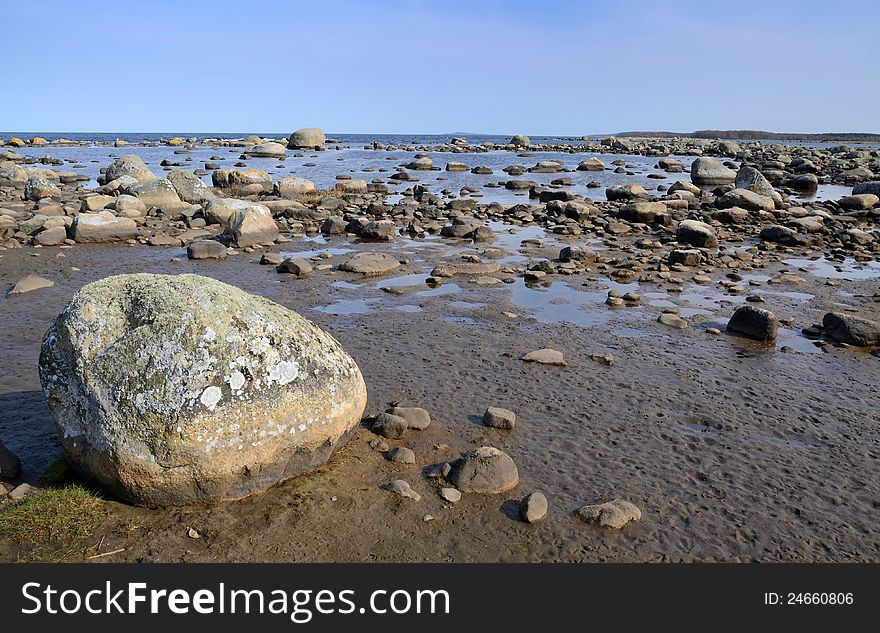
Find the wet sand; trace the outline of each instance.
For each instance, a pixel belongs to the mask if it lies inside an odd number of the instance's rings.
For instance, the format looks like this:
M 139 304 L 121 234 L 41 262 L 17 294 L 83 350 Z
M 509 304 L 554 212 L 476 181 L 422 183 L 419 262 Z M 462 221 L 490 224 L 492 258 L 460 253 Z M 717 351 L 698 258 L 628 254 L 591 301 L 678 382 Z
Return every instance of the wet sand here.
M 795 325 L 783 328 L 777 345 L 768 348 L 733 336 L 707 334 L 707 327 L 721 328 L 745 296 L 718 293 L 724 271 L 713 272 L 711 287 L 686 283 L 682 293 L 667 293 L 663 285 L 641 284 L 641 306 L 613 309 L 602 304 L 608 289 L 620 286 L 597 274 L 556 277 L 548 288 L 529 288 L 522 283 L 482 288 L 460 277 L 434 291 L 418 282 L 435 265 L 485 248 L 468 242 L 397 240 L 393 246 L 330 237 L 329 241 L 296 239 L 271 249 L 283 252 L 391 249 L 409 261 L 390 279 L 359 281 L 357 276 L 328 270 L 297 280 L 258 264 L 259 253 L 243 253 L 219 262 L 189 261 L 180 249 L 117 245 L 7 251 L 0 255 L 0 280 L 7 288 L 28 273 L 54 279 L 55 287 L 0 299 L 0 338 L 6 356 L 0 386 L 0 438 L 23 460 L 23 480 L 32 481 L 61 453 L 36 373 L 40 340 L 51 321 L 79 286 L 112 273 L 203 273 L 296 310 L 335 336 L 358 362 L 370 391 L 367 413 L 379 412 L 392 402 L 427 408 L 433 425 L 392 444 L 415 450 L 417 465 L 393 464 L 367 445 L 375 436 L 364 427 L 319 471 L 277 486 L 264 494 L 210 508 L 143 509 L 111 502 L 108 518 L 82 548 L 103 540 L 102 551 L 126 548 L 109 561 L 874 561 L 880 553 L 880 484 L 876 477 L 880 428 L 877 406 L 880 358 L 854 348 L 817 347 L 799 332 L 841 302 L 858 306 L 861 316 L 878 319 L 880 304 L 871 299 L 879 285 L 873 271 L 848 273 L 832 287 L 808 271 L 777 263 L 745 274 L 776 276 L 785 267 L 808 279 L 808 284 L 752 287 L 780 317 L 795 316 Z M 465 495 L 455 506 L 444 502 L 421 469 L 483 444 L 501 448 L 518 463 L 520 485 L 498 496 Z M 586 524 L 573 513 L 576 507 L 623 498 L 641 507 L 642 521 L 615 532 Z M 530 526 L 518 520 L 518 500 L 534 490 L 546 494 L 551 508 L 545 521 Z M 488 405 L 516 410 L 518 427 L 510 432 L 485 428 L 479 419 Z M 544 346 L 564 351 L 567 368 L 522 363 L 520 355 Z M 690 328 L 681 332 L 655 322 L 667 301 L 689 311 Z M 378 488 L 396 478 L 406 479 L 423 498 L 413 503 Z M 0 536 L 0 561 L 27 558 L 27 549 Z M 591 360 L 590 354 L 609 351 L 615 356 L 611 368 Z M 380 285 L 418 284 L 398 296 L 381 290 Z M 515 255 L 519 235 L 501 241 Z M 552 236 L 544 235 L 546 250 L 559 253 Z M 189 526 L 201 533 L 200 540 L 186 537 Z M 334 253 L 326 262 L 338 264 L 346 255 Z

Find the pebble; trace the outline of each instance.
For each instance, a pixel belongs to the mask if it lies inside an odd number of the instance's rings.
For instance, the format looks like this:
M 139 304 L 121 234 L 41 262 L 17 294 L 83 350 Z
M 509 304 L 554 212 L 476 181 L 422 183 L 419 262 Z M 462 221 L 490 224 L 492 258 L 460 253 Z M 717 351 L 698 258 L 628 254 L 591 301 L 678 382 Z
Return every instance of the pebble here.
M 388 413 L 380 413 L 374 418 L 371 429 L 373 433 L 389 439 L 400 439 L 404 437 L 409 426 L 406 420 L 400 416 L 392 415 Z
M 602 353 L 593 353 L 591 356 L 591 360 L 611 367 L 614 363 L 614 358 L 611 352 L 604 352 Z
M 381 489 L 391 492 L 405 498 L 411 499 L 418 502 L 421 498 L 421 496 L 413 490 L 409 483 L 403 480 L 398 479 L 387 483 L 381 486 Z
M 520 503 L 520 514 L 523 520 L 527 523 L 534 523 L 541 520 L 546 516 L 548 509 L 548 503 L 545 495 L 539 492 L 535 492 L 526 496 Z
M 32 486 L 26 483 L 22 483 L 16 487 L 8 493 L 8 498 L 12 501 L 18 501 L 24 498 L 34 490 Z
M 192 539 L 197 539 L 201 538 L 201 535 L 198 531 L 191 527 L 190 526 L 187 530 L 187 536 Z
M 490 407 L 485 410 L 482 420 L 485 426 L 498 429 L 511 430 L 515 428 L 516 416 L 514 412 L 507 409 L 496 407 Z
M 415 407 L 403 407 L 395 406 L 386 411 L 389 415 L 397 416 L 405 420 L 409 429 L 423 430 L 427 429 L 431 422 L 430 415 L 426 409 Z
M 455 488 L 446 487 L 440 489 L 439 494 L 441 498 L 450 503 L 457 503 L 461 499 L 462 495 L 460 491 Z
M 533 362 L 541 364 L 559 366 L 566 366 L 562 352 L 551 348 L 544 348 L 530 352 L 521 357 L 521 360 L 528 362 Z
M 410 449 L 406 447 L 396 447 L 391 449 L 387 452 L 386 457 L 389 461 L 402 464 L 414 464 L 416 460 L 414 452 Z
M 374 450 L 381 452 L 387 452 L 390 448 L 388 444 L 381 440 L 377 439 L 373 439 L 369 441 L 369 446 Z

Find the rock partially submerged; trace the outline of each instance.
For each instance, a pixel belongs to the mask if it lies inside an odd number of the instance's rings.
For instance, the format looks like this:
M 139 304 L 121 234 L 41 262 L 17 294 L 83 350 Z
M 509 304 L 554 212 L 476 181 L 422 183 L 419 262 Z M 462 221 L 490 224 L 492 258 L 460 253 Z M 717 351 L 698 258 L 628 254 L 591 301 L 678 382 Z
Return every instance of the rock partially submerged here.
M 217 501 L 244 497 L 320 465 L 344 442 L 360 420 L 366 403 L 366 389 L 358 367 L 335 339 L 292 311 L 265 299 L 206 277 L 139 274 L 110 277 L 87 285 L 78 291 L 44 337 L 40 363 L 40 378 L 68 460 L 75 469 L 119 497 L 134 503 L 155 506 Z
M 773 312 L 749 305 L 738 307 L 728 323 L 727 328 L 729 332 L 738 334 L 757 341 L 768 342 L 776 341 L 778 330 L 778 320 Z

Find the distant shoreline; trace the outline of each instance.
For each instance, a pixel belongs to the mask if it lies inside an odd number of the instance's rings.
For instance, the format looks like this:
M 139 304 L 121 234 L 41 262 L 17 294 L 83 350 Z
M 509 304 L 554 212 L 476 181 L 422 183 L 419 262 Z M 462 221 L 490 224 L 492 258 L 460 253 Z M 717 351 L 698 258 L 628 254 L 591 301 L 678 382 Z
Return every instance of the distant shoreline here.
M 692 132 L 644 131 L 632 131 L 618 133 L 619 137 L 662 138 L 688 138 L 711 139 L 752 140 L 818 141 L 880 142 L 880 134 L 855 132 L 849 133 L 821 133 L 817 134 L 799 133 L 779 133 L 756 130 L 699 130 Z

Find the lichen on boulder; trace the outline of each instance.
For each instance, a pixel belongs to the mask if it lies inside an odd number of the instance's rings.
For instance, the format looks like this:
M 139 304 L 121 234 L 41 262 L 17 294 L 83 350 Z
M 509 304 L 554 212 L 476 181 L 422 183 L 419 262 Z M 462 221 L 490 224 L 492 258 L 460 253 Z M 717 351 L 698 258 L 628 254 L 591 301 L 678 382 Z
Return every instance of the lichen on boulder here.
M 366 387 L 357 365 L 334 338 L 297 314 L 277 304 L 203 276 L 138 274 L 109 277 L 87 285 L 77 292 L 44 336 L 39 368 L 41 382 L 68 460 L 76 470 L 122 499 L 141 505 L 159 506 L 218 501 L 244 497 L 323 464 L 359 424 L 366 404 Z

